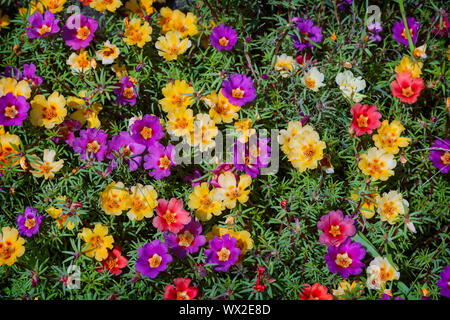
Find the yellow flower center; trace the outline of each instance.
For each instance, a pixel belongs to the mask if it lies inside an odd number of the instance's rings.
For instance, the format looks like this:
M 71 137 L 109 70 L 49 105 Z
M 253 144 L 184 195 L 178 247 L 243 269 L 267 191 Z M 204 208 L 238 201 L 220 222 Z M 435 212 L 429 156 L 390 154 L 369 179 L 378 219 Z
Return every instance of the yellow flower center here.
M 134 211 L 140 211 L 143 207 L 144 209 L 144 203 L 140 197 L 137 197 L 132 200 L 132 204 L 131 204 Z
M 177 298 L 175 299 L 180 300 L 190 300 L 190 299 L 186 291 L 181 291 L 183 292 L 177 292 Z
M 129 38 L 135 42 L 141 42 L 143 38 L 143 34 L 142 33 L 139 29 L 135 28 L 129 32 Z
M 335 261 L 335 263 L 339 266 L 343 268 L 347 268 L 348 267 L 352 264 L 352 259 L 347 255 L 349 254 L 346 253 L 342 254 L 337 254 Z
M 226 261 L 228 260 L 230 256 L 230 252 L 227 248 L 223 247 L 220 251 L 217 252 L 217 258 L 221 261 Z
M 51 168 L 50 169 L 50 164 L 47 160 L 43 166 L 42 164 L 40 168 L 43 173 L 47 174 L 49 173 Z
M 161 256 L 157 254 L 153 254 L 153 256 L 148 259 L 148 263 L 151 268 L 156 268 L 161 265 L 162 258 Z
M 145 139 L 146 140 L 150 139 L 152 137 L 153 133 L 152 129 L 146 126 L 143 128 L 142 129 L 140 133 L 141 137 Z
M 316 83 L 315 79 L 314 79 L 310 77 L 309 77 L 305 80 L 305 84 L 307 88 L 312 89 L 310 88 L 315 88 L 316 84 Z
M 0 242 L 0 258 L 3 260 L 7 260 L 12 256 L 15 251 L 15 248 L 10 241 L 6 241 L 5 243 Z
M 100 149 L 100 144 L 95 140 L 87 144 L 87 151 L 90 153 L 97 153 Z
M 52 29 L 50 29 L 52 28 L 46 25 L 42 25 L 38 32 L 41 36 L 42 35 L 46 33 L 51 32 Z
M 124 96 L 128 99 L 129 99 L 133 98 L 134 92 L 134 91 L 133 87 L 126 87 L 123 91 L 123 96 Z
M 221 37 L 218 42 L 219 42 L 220 45 L 224 47 L 228 45 L 229 44 L 229 40 L 225 37 Z
M 340 236 L 341 232 L 339 225 L 332 225 L 329 230 L 329 233 L 334 237 Z
M 103 242 L 103 241 L 102 237 L 101 237 L 97 235 L 95 236 L 93 236 L 90 240 L 91 246 L 95 248 L 97 248 L 101 247 L 101 246 Z
M 242 98 L 244 96 L 245 92 L 240 88 L 236 88 L 232 90 L 232 96 L 235 98 Z
M 414 95 L 414 93 L 411 88 L 412 87 L 408 87 L 406 88 L 402 88 L 402 95 L 406 97 L 410 97 Z
M 361 128 L 366 128 L 368 125 L 368 117 L 364 116 L 365 115 L 360 115 L 357 120 L 358 126 Z
M 110 270 L 116 267 L 118 262 L 118 259 L 112 256 L 108 258 L 107 258 L 106 262 L 106 266 L 108 270 Z
M 313 145 L 311 144 L 306 145 L 308 146 L 304 145 L 302 147 L 302 151 L 304 156 L 309 159 L 312 158 L 315 153 L 315 149 Z
M 4 113 L 5 117 L 12 119 L 16 117 L 18 113 L 18 110 L 17 110 L 15 105 L 9 105 L 5 108 Z
M 384 161 L 380 161 L 378 158 L 374 158 L 371 163 L 370 161 L 368 164 L 368 167 L 370 175 L 381 174 L 383 171 L 386 165 Z
M 28 218 L 25 222 L 24 224 L 27 229 L 32 229 L 36 224 L 36 222 L 34 218 Z
M 194 236 L 188 231 L 185 231 L 183 234 L 179 235 L 177 241 L 178 239 L 178 244 L 183 247 L 187 247 L 191 245 L 194 240 Z
M 57 110 L 56 106 L 52 105 L 49 107 L 44 107 L 43 110 L 42 118 L 49 120 L 51 120 L 57 117 Z
M 76 37 L 80 40 L 85 40 L 90 34 L 90 30 L 87 26 L 83 26 L 77 30 L 77 34 Z
M 176 213 L 169 211 L 167 211 L 163 216 L 164 219 L 169 226 L 177 221 Z
M 441 157 L 441 159 L 442 163 L 446 165 L 450 164 L 450 152 L 446 151 Z
M 159 161 L 159 166 L 160 168 L 165 170 L 165 169 L 169 168 L 171 164 L 171 160 L 166 156 L 162 157 L 161 157 Z
M 388 201 L 390 202 L 386 202 L 383 207 L 383 214 L 387 216 L 388 218 L 389 219 L 393 218 L 397 215 L 398 207 L 397 207 L 395 202 L 393 201 Z

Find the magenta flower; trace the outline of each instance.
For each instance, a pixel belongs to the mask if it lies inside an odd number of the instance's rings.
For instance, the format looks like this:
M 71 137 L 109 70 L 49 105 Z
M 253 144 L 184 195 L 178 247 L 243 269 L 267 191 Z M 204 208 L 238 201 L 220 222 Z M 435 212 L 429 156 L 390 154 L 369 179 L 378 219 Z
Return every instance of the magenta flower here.
M 213 263 L 217 265 L 214 268 L 215 271 L 221 271 L 226 272 L 233 265 L 238 261 L 238 257 L 242 251 L 236 247 L 237 241 L 235 237 L 232 237 L 228 234 L 224 234 L 220 239 L 215 235 L 214 239 L 209 241 L 209 249 L 205 250 L 206 263 Z
M 260 138 L 255 141 L 251 138 L 249 138 L 249 142 L 244 144 L 237 140 L 236 140 L 234 148 L 234 166 L 239 170 L 244 171 L 253 178 L 255 178 L 260 174 L 259 169 L 262 168 L 267 167 L 269 163 L 270 157 L 271 148 L 269 146 L 270 138 Z
M 319 238 L 319 242 L 324 244 L 328 246 L 338 246 L 342 243 L 349 237 L 353 236 L 356 232 L 356 229 L 354 225 L 354 221 L 350 217 L 346 216 L 345 219 L 341 210 L 337 210 L 335 211 L 330 211 L 329 214 L 322 216 L 320 220 L 317 224 L 318 229 L 323 231 Z
M 17 96 L 17 99 L 12 93 L 8 93 L 0 98 L 0 125 L 11 126 L 21 126 L 23 122 L 27 117 L 30 106 L 25 97 L 20 95 Z
M 117 97 L 115 103 L 120 105 L 124 105 L 128 104 L 131 106 L 135 105 L 136 101 L 137 94 L 135 90 L 134 83 L 130 81 L 130 78 L 126 76 L 123 76 L 120 83 L 118 88 L 114 89 L 113 92 Z
M 60 31 L 58 24 L 60 20 L 54 18 L 54 14 L 50 11 L 46 10 L 43 15 L 39 12 L 36 11 L 34 14 L 30 15 L 28 19 L 28 24 L 31 26 L 26 29 L 28 38 L 31 39 L 45 37 L 56 33 Z
M 205 236 L 201 235 L 202 227 L 200 223 L 192 219 L 188 224 L 183 227 L 177 234 L 168 233 L 167 230 L 164 234 L 165 240 L 168 246 L 175 255 L 179 258 L 183 258 L 190 254 L 197 252 L 201 246 L 203 246 L 206 242 Z
M 21 72 L 18 68 L 7 65 L 5 68 L 4 76 L 14 78 L 18 81 L 23 80 L 27 81 L 30 84 L 36 87 L 40 85 L 42 82 L 42 77 L 38 76 L 35 74 L 36 70 L 36 66 L 33 64 L 24 64 L 23 67 L 23 72 Z
M 128 132 L 122 131 L 111 139 L 108 144 L 108 150 L 106 156 L 109 159 L 113 159 L 111 166 L 114 170 L 116 167 L 116 162 L 118 158 L 122 159 L 128 162 L 130 171 L 134 171 L 138 169 L 142 162 L 142 158 L 141 154 L 145 151 L 146 147 L 145 146 L 134 141 L 134 140 Z
M 92 19 L 81 14 L 76 14 L 69 17 L 66 23 L 63 28 L 62 37 L 67 45 L 71 47 L 74 50 L 76 50 L 87 47 L 94 37 L 94 34 L 97 29 L 98 25 L 96 20 Z
M 392 35 L 393 39 L 397 41 L 397 42 L 405 45 L 408 46 L 409 44 L 403 21 L 402 19 L 401 21 L 399 21 L 395 22 L 392 31 Z M 417 41 L 418 30 L 421 24 L 415 21 L 414 17 L 408 17 L 410 18 L 406 18 L 409 30 L 413 44 L 415 44 Z
M 434 167 L 438 169 L 442 173 L 448 173 L 450 170 L 450 139 L 436 139 L 430 149 L 429 160 L 433 162 Z
M 108 136 L 104 130 L 99 130 L 95 128 L 91 128 L 80 131 L 80 137 L 75 139 L 72 146 L 75 152 L 79 153 L 81 155 L 81 159 L 86 160 L 94 158 L 98 161 L 103 161 L 105 154 L 107 150 L 107 140 Z
M 318 26 L 314 25 L 313 21 L 309 19 L 296 18 L 292 19 L 297 23 L 297 28 L 300 35 L 300 39 L 294 34 L 290 36 L 294 41 L 293 46 L 300 51 L 306 48 L 313 49 L 314 45 L 306 39 L 306 37 L 311 41 L 317 43 L 321 42 L 323 38 L 322 29 Z
M 132 138 L 138 143 L 145 145 L 149 148 L 155 143 L 159 141 L 164 135 L 163 128 L 160 122 L 160 119 L 156 116 L 147 114 L 143 116 L 142 120 L 137 120 L 131 125 L 130 129 L 132 134 Z
M 447 265 L 444 270 L 440 273 L 441 279 L 437 282 L 437 286 L 441 288 L 440 293 L 442 296 L 449 297 L 450 299 L 450 284 L 449 286 L 450 280 L 450 266 L 448 265 Z
M 220 51 L 223 50 L 231 50 L 237 41 L 237 33 L 233 28 L 229 26 L 225 26 L 223 23 L 213 28 L 210 38 L 210 44 Z
M 68 120 L 64 120 L 60 125 L 59 123 L 56 127 L 58 130 L 58 135 L 50 139 L 56 143 L 58 143 L 60 140 L 64 140 L 69 146 L 73 146 L 73 142 L 74 142 L 76 138 L 74 133 L 80 129 L 81 128 L 81 124 L 79 121 L 70 119 Z
M 37 209 L 27 206 L 24 211 L 24 215 L 18 215 L 17 219 L 18 231 L 21 236 L 31 237 L 39 232 L 39 228 L 41 223 L 43 219 L 43 216 L 37 216 Z
M 138 259 L 136 260 L 135 269 L 143 275 L 153 279 L 157 277 L 159 273 L 167 269 L 167 264 L 173 261 L 172 256 L 168 253 L 168 249 L 165 243 L 162 242 L 158 239 L 146 244 L 138 249 Z
M 384 293 L 381 298 L 380 298 L 376 300 L 404 300 L 400 297 L 396 297 L 393 299 L 388 294 Z
M 241 106 L 248 102 L 253 101 L 256 97 L 256 89 L 254 88 L 252 78 L 243 74 L 234 74 L 229 76 L 229 80 L 223 82 L 222 87 L 222 94 L 228 99 L 230 103 L 236 105 Z
M 349 237 L 343 243 L 336 247 L 337 246 L 330 245 L 328 248 L 328 253 L 324 257 L 330 271 L 334 273 L 339 273 L 344 279 L 349 277 L 351 275 L 359 275 L 362 271 L 362 267 L 366 265 L 360 261 L 365 257 L 366 251 L 359 242 L 352 243 Z
M 175 150 L 174 146 L 169 144 L 167 147 L 165 147 L 159 143 L 155 143 L 152 147 L 151 151 L 152 152 L 144 156 L 144 168 L 148 170 L 154 169 L 150 173 L 149 171 L 149 176 L 153 177 L 157 180 L 159 180 L 170 175 L 171 174 L 170 167 L 177 165 L 174 161 L 175 155 Z
M 374 40 L 372 41 L 380 42 L 382 39 L 380 35 L 379 34 L 383 29 L 380 23 L 376 21 L 375 21 L 368 25 L 367 26 L 367 30 L 369 34 L 369 40 Z

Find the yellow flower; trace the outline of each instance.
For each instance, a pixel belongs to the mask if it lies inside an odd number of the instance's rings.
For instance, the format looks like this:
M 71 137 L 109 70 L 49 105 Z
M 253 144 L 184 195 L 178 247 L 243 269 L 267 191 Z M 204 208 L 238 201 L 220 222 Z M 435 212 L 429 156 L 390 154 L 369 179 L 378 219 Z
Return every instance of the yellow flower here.
M 388 120 L 384 120 L 381 125 L 377 130 L 377 134 L 373 135 L 372 138 L 376 146 L 376 147 L 384 149 L 388 153 L 393 154 L 397 154 L 399 151 L 399 147 L 406 147 L 412 139 L 400 136 L 405 129 L 399 121 L 395 120 L 389 125 Z
M 197 17 L 190 12 L 185 14 L 179 10 L 174 10 L 169 23 L 168 27 L 169 31 L 178 31 L 183 39 L 184 38 L 198 33 L 196 22 L 197 24 Z
M 304 75 L 301 79 L 301 83 L 309 89 L 315 92 L 316 92 L 320 89 L 318 88 L 325 86 L 323 82 L 324 78 L 324 74 L 321 73 L 316 67 L 312 67 L 307 73 L 306 71 Z
M 183 109 L 187 107 L 193 102 L 193 98 L 194 88 L 189 85 L 185 80 L 175 80 L 175 82 L 169 82 L 162 90 L 164 98 L 158 101 L 160 103 L 164 112 L 173 113 L 180 112 L 180 109 Z
M 35 156 L 36 160 L 30 162 L 31 167 L 36 170 L 30 170 L 33 176 L 38 178 L 44 176 L 45 180 L 49 179 L 53 179 L 55 173 L 61 170 L 62 166 L 63 168 L 64 160 L 62 159 L 55 162 L 54 159 L 57 153 L 53 150 L 45 149 L 44 150 L 43 160 Z
M 48 97 L 48 101 L 43 95 L 38 95 L 31 101 L 31 105 L 30 120 L 33 125 L 38 126 L 44 126 L 48 129 L 52 129 L 54 126 L 63 122 L 64 118 L 67 114 L 67 109 L 65 108 L 66 102 L 65 98 L 56 91 Z
M 166 125 L 166 129 L 169 134 L 179 137 L 187 137 L 190 139 L 191 132 L 192 134 L 194 130 L 194 122 L 193 111 L 188 108 L 186 109 L 182 109 L 176 112 L 172 112 L 167 115 L 168 121 Z
M 385 287 L 386 282 L 396 280 L 398 280 L 400 276 L 400 273 L 396 271 L 396 269 L 389 263 L 388 259 L 379 256 L 372 260 L 368 267 L 366 271 L 368 275 L 367 280 L 367 287 L 371 289 L 380 289 Z
M 120 80 L 124 75 L 128 76 L 128 73 L 125 66 L 121 66 L 118 64 L 114 64 L 112 67 L 113 73 L 114 71 L 116 75 Z
M 19 163 L 20 155 L 16 150 L 18 150 L 20 145 L 20 140 L 18 136 L 7 132 L 0 133 L 0 173 L 5 169 L 9 168 Z
M 141 221 L 144 217 L 148 218 L 152 217 L 154 213 L 153 211 L 157 204 L 157 193 L 151 185 L 146 185 L 138 184 L 135 186 L 131 187 L 130 206 L 130 210 L 126 213 L 130 220 L 136 220 Z
M 92 59 L 87 56 L 87 51 L 83 50 L 82 48 L 79 54 L 77 54 L 74 52 L 70 55 L 66 62 L 66 64 L 70 66 L 73 73 L 85 72 L 88 71 L 91 67 L 94 68 L 96 67 L 96 63 L 94 59 Z
M 64 2 L 65 4 L 66 0 L 40 0 L 43 6 L 49 10 L 53 13 L 57 13 L 63 10 L 64 8 Z
M 139 0 L 139 4 L 137 0 L 131 0 L 127 2 L 126 1 L 125 8 L 127 9 L 134 13 L 138 14 L 139 16 L 143 18 L 150 15 L 154 12 L 157 11 L 152 6 L 154 1 L 152 0 Z
M 358 166 L 364 174 L 371 176 L 371 180 L 375 181 L 379 179 L 385 182 L 390 176 L 394 175 L 394 171 L 391 169 L 394 169 L 397 163 L 392 154 L 386 153 L 383 149 L 379 149 L 375 147 L 371 147 L 367 153 L 361 155 L 361 158 L 358 164 Z
M 299 133 L 302 131 L 302 126 L 303 128 L 301 121 L 291 121 L 288 123 L 288 127 L 286 130 L 284 129 L 280 131 L 280 134 L 278 138 L 279 143 L 282 145 L 281 150 L 286 154 L 290 154 L 291 150 L 289 146 L 291 141 L 298 138 Z
M 215 189 L 210 191 L 207 182 L 200 183 L 202 184 L 194 187 L 194 191 L 189 196 L 188 207 L 195 210 L 195 216 L 202 221 L 207 221 L 211 219 L 213 215 L 217 216 L 221 214 L 224 207 L 221 201 L 217 201 L 214 197 Z
M 353 200 L 357 200 L 361 199 L 363 200 L 359 208 L 359 210 L 363 216 L 367 219 L 369 219 L 373 217 L 375 213 L 376 203 L 377 199 L 379 198 L 379 194 L 377 193 L 368 193 L 361 195 L 352 192 L 351 197 Z
M 5 265 L 5 264 L 9 266 L 13 265 L 17 260 L 20 257 L 25 253 L 25 249 L 24 245 L 25 241 L 22 237 L 19 237 L 17 229 L 8 227 L 2 227 L 2 234 L 0 234 L 0 266 Z
M 408 57 L 404 56 L 401 60 L 400 64 L 396 66 L 395 71 L 397 73 L 411 72 L 413 78 L 417 78 L 420 77 L 421 73 L 421 69 L 424 63 L 420 62 L 416 62 L 412 63 Z
M 160 17 L 158 21 L 158 23 L 161 27 L 161 33 L 166 33 L 171 30 L 170 27 L 170 22 L 172 19 L 173 14 L 174 16 L 174 11 L 168 7 L 162 7 L 160 11 Z
M 250 136 L 251 136 L 256 133 L 256 131 L 252 126 L 252 120 L 250 119 L 245 119 L 247 120 L 238 121 L 234 123 L 234 126 L 236 131 L 239 135 L 238 140 L 242 143 L 247 143 Z
M 100 128 L 101 123 L 98 117 L 99 112 L 103 109 L 102 105 L 98 102 L 91 105 L 87 105 L 85 99 L 81 99 L 87 95 L 85 90 L 79 92 L 79 97 L 70 96 L 67 100 L 67 106 L 74 109 L 78 110 L 71 114 L 70 118 L 76 120 L 80 122 L 82 127 L 87 121 L 87 128 Z
M 0 8 L 0 32 L 2 28 L 3 27 L 8 26 L 10 24 L 10 20 L 9 16 L 5 14 L 6 15 L 2 15 L 2 11 Z
M 94 0 L 90 3 L 90 7 L 100 12 L 105 12 L 103 11 L 107 10 L 113 13 L 123 4 L 120 0 Z
M 97 59 L 102 61 L 102 64 L 112 64 L 117 57 L 119 56 L 120 52 L 120 51 L 115 44 L 111 44 L 109 40 L 107 40 L 103 45 L 104 49 L 103 49 L 96 51 L 96 57 Z
M 23 96 L 27 99 L 29 99 L 31 95 L 31 89 L 27 81 L 23 80 L 17 82 L 17 80 L 13 78 L 1 78 L 0 81 L 0 97 L 5 95 L 8 93 L 12 93 L 16 97 L 19 95 Z
M 67 214 L 63 213 L 63 209 L 62 207 L 66 202 L 67 197 L 65 196 L 60 196 L 55 199 L 55 201 L 58 205 L 58 207 L 53 206 L 46 209 L 46 211 L 52 218 L 56 219 L 58 229 L 62 229 L 66 226 L 68 230 L 73 230 L 78 224 L 79 220 L 77 219 L 69 219 L 69 217 Z
M 351 295 L 352 296 L 359 295 L 363 293 L 363 288 L 361 288 L 361 282 L 359 281 L 352 281 L 351 285 L 348 281 L 344 280 L 339 282 L 339 286 L 336 290 L 332 289 L 332 294 L 339 300 L 346 300 L 345 296 Z
M 163 57 L 164 57 L 166 61 L 176 60 L 178 56 L 184 53 L 188 50 L 187 49 L 191 47 L 191 41 L 187 38 L 182 40 L 181 35 L 178 31 L 170 31 L 164 36 L 160 36 L 154 46 L 158 49 L 158 54 Z
M 141 26 L 142 20 L 138 18 L 134 18 L 126 25 L 123 39 L 127 44 L 132 45 L 136 45 L 141 48 L 148 42 L 152 41 L 151 37 L 152 29 L 148 22 L 146 20 Z
M 100 224 L 96 224 L 93 231 L 87 228 L 83 228 L 81 233 L 78 233 L 78 237 L 82 238 L 87 244 L 87 248 L 82 251 L 87 256 L 91 258 L 95 256 L 96 261 L 102 261 L 108 257 L 108 250 L 113 248 L 114 239 L 111 235 L 107 235 L 108 233 L 108 228 Z
M 104 212 L 109 215 L 121 215 L 123 210 L 127 210 L 130 206 L 130 196 L 128 192 L 125 188 L 122 182 L 113 182 L 108 185 L 104 191 L 100 193 L 101 199 L 100 198 L 101 207 Z
M 276 70 L 281 72 L 282 77 L 287 77 L 291 74 L 294 69 L 295 65 L 295 61 L 293 57 L 292 56 L 288 56 L 285 54 L 280 55 L 282 56 L 277 56 L 274 68 Z
M 42 0 L 32 0 L 29 5 L 30 5 L 30 10 L 29 15 L 31 15 L 37 11 L 43 14 L 45 10 L 43 6 Z M 26 16 L 28 12 L 28 7 L 23 7 L 25 8 L 19 8 L 19 14 L 22 16 Z
M 191 145 L 199 147 L 200 151 L 203 152 L 207 151 L 209 149 L 214 148 L 216 144 L 214 138 L 218 133 L 218 129 L 214 121 L 210 118 L 208 114 L 199 113 L 196 117 L 194 124 L 194 131 L 191 135 L 187 142 Z
M 222 237 L 223 235 L 228 234 L 232 237 L 235 237 L 237 241 L 236 245 L 241 251 L 240 255 L 239 255 L 237 263 L 241 263 L 244 255 L 249 250 L 253 249 L 254 245 L 253 239 L 251 238 L 251 234 L 247 231 L 244 230 L 240 231 L 235 231 L 230 228 L 223 227 L 215 225 L 210 232 L 205 235 L 207 241 L 212 240 L 214 236 L 218 237 Z
M 248 195 L 250 192 L 250 190 L 244 190 L 251 185 L 252 180 L 250 176 L 246 174 L 239 176 L 239 183 L 237 183 L 235 175 L 228 171 L 219 175 L 218 182 L 221 188 L 215 189 L 214 195 L 214 199 L 218 201 L 223 201 L 223 203 L 227 208 L 232 209 L 236 206 L 236 200 L 243 204 L 248 201 Z
M 405 215 L 405 208 L 409 207 L 409 204 L 407 200 L 403 199 L 401 194 L 396 191 L 391 191 L 388 193 L 383 193 L 382 197 L 377 199 L 377 207 L 378 207 L 377 211 L 380 216 L 381 221 L 386 221 L 392 225 L 396 222 L 398 215 Z
M 210 94 L 206 96 L 203 100 L 210 108 L 209 113 L 210 117 L 214 120 L 215 123 L 221 123 L 222 121 L 225 123 L 230 123 L 234 120 L 238 119 L 238 115 L 237 112 L 239 112 L 240 108 L 239 106 L 231 104 L 228 100 L 222 93 L 222 88 L 218 94 L 214 91 Z

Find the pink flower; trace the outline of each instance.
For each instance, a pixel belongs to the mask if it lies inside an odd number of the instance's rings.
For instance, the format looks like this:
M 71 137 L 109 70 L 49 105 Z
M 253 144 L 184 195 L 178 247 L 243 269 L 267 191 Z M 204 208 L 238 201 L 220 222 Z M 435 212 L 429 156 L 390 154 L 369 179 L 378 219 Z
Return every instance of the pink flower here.
M 418 98 L 421 94 L 421 92 L 425 87 L 423 80 L 420 78 L 413 78 L 411 72 L 405 72 L 403 73 L 397 73 L 396 78 L 391 84 L 392 94 L 395 97 L 399 98 L 400 101 L 405 103 L 412 104 L 416 102 Z
M 318 229 L 323 231 L 319 238 L 319 242 L 324 244 L 328 246 L 332 245 L 334 246 L 338 246 L 342 243 L 349 237 L 353 236 L 356 232 L 353 220 L 347 216 L 344 218 L 342 211 L 337 210 L 335 211 L 330 211 L 329 214 L 322 216 L 320 220 L 317 224 Z
M 177 233 L 183 229 L 184 225 L 188 224 L 191 220 L 190 213 L 183 209 L 183 201 L 172 198 L 169 202 L 164 199 L 158 199 L 158 205 L 156 209 L 157 216 L 153 220 L 153 226 L 159 230 L 164 231 L 168 230 L 173 233 Z
M 351 111 L 353 118 L 351 125 L 351 129 L 355 131 L 357 136 L 361 136 L 365 133 L 372 134 L 373 130 L 378 128 L 381 124 L 379 120 L 382 116 L 377 110 L 377 107 L 374 105 L 363 105 L 357 102 L 351 109 Z

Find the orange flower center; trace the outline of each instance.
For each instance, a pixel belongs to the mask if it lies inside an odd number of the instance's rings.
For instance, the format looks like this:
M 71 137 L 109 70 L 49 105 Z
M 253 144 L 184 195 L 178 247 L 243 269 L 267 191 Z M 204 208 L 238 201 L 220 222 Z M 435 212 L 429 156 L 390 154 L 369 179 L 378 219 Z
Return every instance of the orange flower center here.
M 446 165 L 450 164 L 450 151 L 449 153 L 448 151 L 444 153 L 441 157 L 441 159 L 442 163 Z
M 34 218 L 28 218 L 25 222 L 24 224 L 27 229 L 32 229 L 36 224 L 36 222 Z
M 5 243 L 0 242 L 0 257 L 2 260 L 6 260 L 10 258 L 15 251 L 15 249 L 11 242 L 10 241 L 6 241 Z
M 172 55 L 178 55 L 179 51 L 179 50 L 178 46 L 173 46 L 168 48 L 168 52 Z
M 220 45 L 224 47 L 228 45 L 229 44 L 229 40 L 225 37 L 221 37 L 218 42 L 219 42 Z
M 347 268 L 348 267 L 352 264 L 352 259 L 347 255 L 349 254 L 346 253 L 342 254 L 337 254 L 335 261 L 335 263 L 339 266 L 343 268 Z
M 138 211 L 140 211 L 143 207 L 144 209 L 144 204 L 142 200 L 139 198 L 134 198 L 132 201 L 132 206 L 133 210 Z
M 40 167 L 42 172 L 46 174 L 48 174 L 49 173 L 51 168 L 50 169 L 50 164 L 47 160 L 44 165 L 40 165 L 42 166 Z
M 112 48 L 106 47 L 108 48 L 103 49 L 102 51 L 102 55 L 106 57 L 108 57 L 114 54 L 115 52 L 116 51 Z
M 103 241 L 102 237 L 101 237 L 97 235 L 95 236 L 93 236 L 90 240 L 91 246 L 95 248 L 97 248 L 101 247 L 101 246 L 103 242 Z
M 116 209 L 121 207 L 120 206 L 121 200 L 119 199 L 117 194 L 112 194 L 110 198 L 108 200 L 108 207 L 112 209 Z
M 175 212 L 172 212 L 168 210 L 163 216 L 163 218 L 166 222 L 169 226 L 177 221 L 177 216 Z
M 90 30 L 87 26 L 83 26 L 77 30 L 77 34 L 76 37 L 80 40 L 85 40 L 90 34 Z
M 112 256 L 111 256 L 105 261 L 104 265 L 105 263 L 107 270 L 110 270 L 116 267 L 118 262 L 118 259 L 116 257 Z
M 236 88 L 232 90 L 232 96 L 235 98 L 242 98 L 244 96 L 245 92 L 240 88 Z
M 189 231 L 185 231 L 183 234 L 179 235 L 177 241 L 178 239 L 178 244 L 183 247 L 189 247 L 192 243 L 194 241 L 194 237 Z
M 100 144 L 95 140 L 87 144 L 87 151 L 90 153 L 97 153 L 100 149 Z
M 227 248 L 223 247 L 220 251 L 217 252 L 217 256 L 220 261 L 226 261 L 228 260 L 230 256 L 230 252 Z
M 169 168 L 171 164 L 171 160 L 166 156 L 162 157 L 161 157 L 159 161 L 159 166 L 160 168 L 165 170 L 165 169 Z
M 329 233 L 334 237 L 340 236 L 341 232 L 339 225 L 332 225 L 329 230 Z
M 316 82 L 315 79 L 314 79 L 310 77 L 309 77 L 305 80 L 305 84 L 307 88 L 311 88 L 310 89 L 315 87 L 316 86 Z
M 190 299 L 186 291 L 181 291 L 183 292 L 177 292 L 177 298 L 175 299 L 180 300 L 190 300 Z
M 364 116 L 365 115 L 360 115 L 357 120 L 358 126 L 361 128 L 366 128 L 368 125 L 368 117 Z
M 395 216 L 397 213 L 397 209 L 394 201 L 388 201 L 390 202 L 386 202 L 383 208 L 383 213 L 389 218 Z
M 376 158 L 372 160 L 374 161 L 368 163 L 368 166 L 370 175 L 380 174 L 382 173 L 385 166 L 386 165 L 385 162 L 381 161 L 377 158 Z
M 153 133 L 152 129 L 146 126 L 141 130 L 140 134 L 142 137 L 143 138 L 147 140 L 151 138 L 153 134 Z
M 414 93 L 411 87 L 406 87 L 408 88 L 402 88 L 402 95 L 408 98 L 409 97 L 413 96 L 414 94 Z
M 133 87 L 126 87 L 123 91 L 123 96 L 124 96 L 128 99 L 129 99 L 133 98 L 134 92 L 134 91 Z
M 309 159 L 309 158 L 313 157 L 313 156 L 315 153 L 314 147 L 310 144 L 306 145 L 308 146 L 303 145 L 302 147 L 302 151 L 304 156 Z
M 41 36 L 42 35 L 46 33 L 51 32 L 52 28 L 47 25 L 42 25 L 38 32 Z
M 161 265 L 162 258 L 161 256 L 157 254 L 153 254 L 153 256 L 148 259 L 148 263 L 151 268 L 156 268 Z
M 56 108 L 54 105 L 49 106 L 51 107 L 44 107 L 43 110 L 42 118 L 49 120 L 51 120 L 57 117 L 57 113 Z
M 16 117 L 18 113 L 18 110 L 17 110 L 15 105 L 9 105 L 5 108 L 4 113 L 5 117 L 12 119 Z
M 143 36 L 142 32 L 138 29 L 134 29 L 130 31 L 129 35 L 130 39 L 136 42 L 141 42 L 143 38 Z
M 406 27 L 405 29 L 403 29 L 402 33 L 402 37 L 405 39 L 407 39 L 406 31 Z M 412 39 L 413 35 L 413 29 L 410 28 L 409 31 Z

